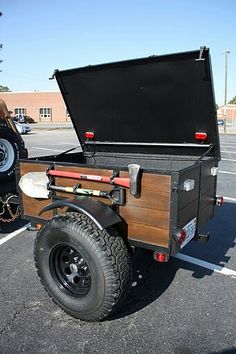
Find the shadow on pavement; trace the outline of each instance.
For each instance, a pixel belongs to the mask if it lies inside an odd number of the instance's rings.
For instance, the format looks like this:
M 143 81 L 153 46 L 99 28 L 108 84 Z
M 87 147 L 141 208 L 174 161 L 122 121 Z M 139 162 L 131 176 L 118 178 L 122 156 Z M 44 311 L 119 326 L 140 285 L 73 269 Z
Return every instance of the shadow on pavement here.
M 25 220 L 23 220 L 20 218 L 18 218 L 18 219 L 12 222 L 0 222 L 0 238 L 4 236 L 6 234 L 11 233 L 17 230 L 22 227 L 29 222 Z
M 153 302 L 165 292 L 171 284 L 174 279 L 177 272 L 180 268 L 193 272 L 193 276 L 197 278 L 201 278 L 207 275 L 211 275 L 212 271 L 202 268 L 190 263 L 184 262 L 172 257 L 168 263 L 158 263 L 153 259 L 152 252 L 137 250 L 137 251 L 134 257 L 134 274 L 133 285 L 130 293 L 124 304 L 122 306 L 120 310 L 112 316 L 109 320 L 112 320 L 125 317 L 131 314 L 139 311 Z
M 207 224 L 201 231 L 210 233 L 210 239 L 208 243 L 204 244 L 200 242 L 191 242 L 183 248 L 183 253 L 188 255 L 223 267 L 231 265 L 235 268 L 236 264 L 232 263 L 236 261 L 234 260 L 231 255 L 236 243 L 236 203 L 227 203 L 225 202 L 223 206 L 215 209 L 215 215 L 214 219 Z

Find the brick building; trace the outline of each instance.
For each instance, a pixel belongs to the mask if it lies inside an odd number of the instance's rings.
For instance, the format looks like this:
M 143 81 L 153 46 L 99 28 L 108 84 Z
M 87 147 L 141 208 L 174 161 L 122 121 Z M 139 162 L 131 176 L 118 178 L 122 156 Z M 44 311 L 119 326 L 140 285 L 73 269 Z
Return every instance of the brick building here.
M 69 122 L 70 118 L 63 100 L 62 96 L 60 92 L 0 92 L 0 96 L 4 99 L 7 105 L 13 116 L 23 114 L 29 116 L 33 118 L 35 122 L 44 122 L 46 123 L 53 122 L 57 123 L 62 122 Z M 226 114 L 227 122 L 233 124 L 231 125 L 236 125 L 236 104 L 228 104 L 226 108 Z M 217 111 L 217 119 L 224 119 L 224 106 L 220 106 Z
M 229 123 L 233 125 L 236 125 L 236 104 L 228 104 L 226 107 L 226 117 L 227 123 Z M 224 119 L 224 112 L 225 108 L 224 106 L 220 106 L 217 111 L 217 118 L 220 119 Z
M 35 122 L 46 122 L 44 123 L 53 122 L 66 122 L 71 120 L 69 116 L 61 94 L 60 92 L 0 92 L 0 97 L 5 100 L 8 108 L 12 113 L 12 116 L 21 115 L 21 114 L 32 117 Z

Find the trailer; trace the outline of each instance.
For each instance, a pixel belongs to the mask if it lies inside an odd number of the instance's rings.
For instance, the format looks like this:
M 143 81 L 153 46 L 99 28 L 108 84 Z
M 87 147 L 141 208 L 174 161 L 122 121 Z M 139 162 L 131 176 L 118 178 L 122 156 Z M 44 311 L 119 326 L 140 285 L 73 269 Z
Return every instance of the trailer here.
M 22 217 L 38 225 L 39 229 L 35 241 L 34 255 L 36 267 L 43 286 L 55 302 L 68 313 L 83 320 L 96 321 L 109 317 L 121 306 L 129 291 L 132 281 L 132 255 L 136 247 L 151 250 L 156 261 L 166 262 L 192 240 L 208 240 L 209 234 L 201 234 L 201 227 L 213 218 L 215 206 L 223 203 L 222 197 L 216 195 L 217 171 L 220 158 L 220 148 L 209 50 L 203 46 L 200 50 L 124 61 L 59 71 L 54 73 L 78 137 L 82 152 L 66 151 L 62 154 L 38 158 L 20 159 L 17 170 Z

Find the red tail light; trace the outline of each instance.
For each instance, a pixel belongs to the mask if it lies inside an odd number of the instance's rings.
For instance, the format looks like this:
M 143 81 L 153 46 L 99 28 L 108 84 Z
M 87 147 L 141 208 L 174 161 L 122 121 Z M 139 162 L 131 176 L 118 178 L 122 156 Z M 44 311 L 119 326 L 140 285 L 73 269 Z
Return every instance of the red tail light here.
M 180 244 L 181 244 L 185 241 L 186 237 L 186 233 L 185 229 L 180 229 L 176 231 L 174 235 L 174 239 Z
M 224 202 L 224 197 L 222 196 L 216 196 L 215 200 L 215 204 L 218 206 L 222 206 Z
M 169 255 L 164 253 L 157 252 L 153 252 L 153 256 L 156 261 L 159 262 L 167 262 L 169 259 Z
M 195 139 L 199 141 L 205 141 L 207 138 L 207 133 L 203 132 L 195 132 Z
M 84 134 L 87 139 L 93 139 L 94 138 L 94 134 L 95 133 L 91 132 L 87 131 L 89 132 L 85 132 L 85 134 Z

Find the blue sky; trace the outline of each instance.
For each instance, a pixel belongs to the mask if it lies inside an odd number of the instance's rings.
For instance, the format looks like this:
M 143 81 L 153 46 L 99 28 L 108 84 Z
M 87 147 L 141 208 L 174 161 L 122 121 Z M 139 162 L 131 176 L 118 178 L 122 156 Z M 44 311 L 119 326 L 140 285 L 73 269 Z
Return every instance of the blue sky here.
M 155 54 L 163 54 L 197 49 L 204 45 L 210 48 L 212 60 L 216 100 L 219 105 L 224 103 L 224 50 L 230 50 L 228 57 L 228 100 L 236 95 L 236 0 L 121 0 L 117 1 L 99 0 L 39 0 L 0 0 L 0 11 L 4 14 L 0 19 L 0 41 L 3 45 L 0 56 L 4 61 L 0 66 L 0 85 L 6 85 L 13 91 L 30 91 L 34 90 L 47 91 L 58 90 L 56 82 L 47 80 L 56 68 L 65 69 L 92 64 L 149 56 Z

